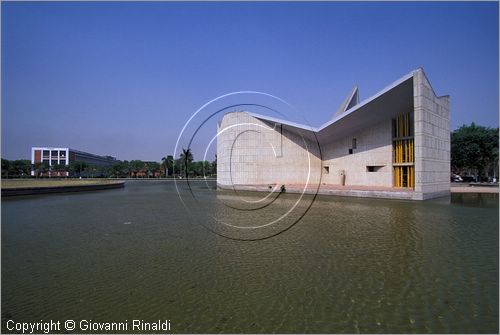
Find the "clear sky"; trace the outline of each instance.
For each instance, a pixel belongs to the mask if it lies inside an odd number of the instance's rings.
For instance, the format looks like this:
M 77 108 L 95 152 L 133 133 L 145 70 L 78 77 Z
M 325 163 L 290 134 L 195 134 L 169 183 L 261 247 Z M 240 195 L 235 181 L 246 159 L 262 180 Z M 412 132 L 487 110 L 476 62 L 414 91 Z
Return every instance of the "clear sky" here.
M 241 90 L 256 90 L 276 95 L 291 103 L 316 127 L 329 119 L 353 86 L 358 84 L 362 100 L 416 68 L 423 67 L 437 95 L 451 94 L 451 129 L 472 121 L 485 126 L 498 127 L 499 103 L 498 2 L 475 3 L 451 2 L 429 3 L 335 3 L 170 3 L 166 2 L 132 3 L 27 3 L 2 1 L 2 157 L 9 159 L 30 158 L 30 146 L 63 146 L 124 159 L 158 160 L 173 152 L 178 134 L 191 114 L 208 101 L 224 93 Z M 202 148 L 193 147 L 195 161 L 202 158 Z

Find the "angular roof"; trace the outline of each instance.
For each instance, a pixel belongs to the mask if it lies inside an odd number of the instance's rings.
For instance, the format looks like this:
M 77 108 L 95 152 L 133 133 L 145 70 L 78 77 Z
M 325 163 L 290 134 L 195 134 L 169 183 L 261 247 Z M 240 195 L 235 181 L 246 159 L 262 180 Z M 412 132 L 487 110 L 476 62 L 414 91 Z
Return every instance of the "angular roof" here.
M 394 117 L 403 112 L 413 108 L 413 78 L 418 71 L 422 71 L 420 68 L 407 74 L 376 93 L 372 96 L 356 104 L 357 100 L 357 87 L 354 88 L 331 120 L 318 127 L 301 124 L 259 114 L 249 112 L 248 114 L 267 123 L 279 123 L 283 125 L 285 129 L 299 134 L 312 140 L 317 140 L 321 142 L 330 141 L 347 136 L 352 133 L 375 124 L 381 120 Z

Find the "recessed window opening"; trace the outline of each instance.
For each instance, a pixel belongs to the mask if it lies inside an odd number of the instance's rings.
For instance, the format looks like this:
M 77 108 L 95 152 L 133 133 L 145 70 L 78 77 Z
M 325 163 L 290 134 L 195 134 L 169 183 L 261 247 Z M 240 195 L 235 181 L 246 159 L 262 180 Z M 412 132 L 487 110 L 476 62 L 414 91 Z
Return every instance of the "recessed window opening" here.
M 366 169 L 367 167 L 367 172 L 377 172 L 382 168 L 384 167 L 382 166 L 367 166 Z
M 358 139 L 354 138 L 352 140 L 352 149 L 356 149 L 357 147 L 357 140 Z
M 325 174 L 329 174 L 329 166 L 323 166 L 323 171 Z

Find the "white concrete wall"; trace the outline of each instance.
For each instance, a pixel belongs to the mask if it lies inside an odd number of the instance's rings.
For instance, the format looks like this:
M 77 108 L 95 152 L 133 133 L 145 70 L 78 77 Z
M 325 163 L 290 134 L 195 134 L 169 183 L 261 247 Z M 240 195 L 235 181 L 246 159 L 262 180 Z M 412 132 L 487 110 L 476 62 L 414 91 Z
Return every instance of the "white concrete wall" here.
M 414 78 L 415 152 L 415 191 L 420 199 L 426 199 L 435 197 L 448 195 L 450 192 L 450 105 L 449 96 L 437 97 L 434 92 L 423 71 L 421 69 L 416 71 Z
M 304 184 L 309 179 L 309 183 L 315 185 L 319 184 L 321 162 L 317 156 L 312 153 L 318 153 L 318 145 L 305 140 L 299 135 L 290 133 L 283 129 L 283 136 L 280 131 L 280 125 L 269 125 L 255 118 L 244 112 L 233 112 L 225 115 L 218 129 L 217 146 L 217 181 L 220 186 L 243 185 L 292 184 Z M 309 152 L 306 147 L 313 152 Z
M 239 185 L 304 184 L 309 177 L 309 184 L 317 185 L 322 176 L 321 184 L 340 184 L 340 171 L 345 169 L 346 185 L 365 186 L 393 186 L 392 147 L 392 119 L 382 120 L 378 123 L 350 136 L 325 144 L 321 147 L 323 162 L 320 157 L 317 143 L 303 140 L 302 136 L 285 131 L 281 134 L 279 125 L 268 124 L 243 112 L 233 112 L 225 115 L 218 129 L 217 148 L 218 162 L 217 171 L 218 185 L 223 186 Z M 413 80 L 414 98 L 415 188 L 414 199 L 426 199 L 450 194 L 450 105 L 448 96 L 437 97 L 433 91 L 422 70 L 416 70 Z M 357 141 L 357 147 L 352 154 L 347 153 L 354 137 Z M 367 166 L 378 166 L 382 168 L 375 172 L 368 172 Z M 325 174 L 324 166 L 329 166 L 329 173 Z
M 345 185 L 353 185 L 382 186 L 391 187 L 393 183 L 392 178 L 392 121 L 388 118 L 373 126 L 367 128 L 362 131 L 322 146 L 323 160 L 323 166 L 329 166 L 329 174 L 323 174 L 322 183 L 329 184 L 341 184 L 340 173 L 341 169 L 345 171 Z M 367 166 L 382 166 L 377 172 L 367 172 Z M 349 154 L 349 148 L 352 148 L 352 139 L 356 137 L 357 148 L 353 150 L 353 154 Z
M 341 184 L 340 171 L 344 169 L 346 176 L 346 185 L 387 186 L 392 187 L 392 120 L 385 120 L 356 134 L 330 143 L 322 147 L 323 162 L 319 160 L 318 144 L 306 141 L 299 135 L 283 130 L 283 137 L 280 133 L 279 125 L 269 125 L 255 118 L 244 112 L 234 112 L 225 115 L 220 125 L 217 143 L 218 171 L 218 184 L 225 185 L 305 184 L 309 173 L 310 183 L 317 183 L 322 172 L 322 184 Z M 357 142 L 357 148 L 353 150 L 353 154 L 348 153 L 354 137 Z M 374 166 L 381 167 L 375 172 L 368 172 L 367 166 Z M 324 166 L 329 166 L 329 173 L 325 174 Z M 309 154 L 305 148 L 306 144 L 313 154 Z

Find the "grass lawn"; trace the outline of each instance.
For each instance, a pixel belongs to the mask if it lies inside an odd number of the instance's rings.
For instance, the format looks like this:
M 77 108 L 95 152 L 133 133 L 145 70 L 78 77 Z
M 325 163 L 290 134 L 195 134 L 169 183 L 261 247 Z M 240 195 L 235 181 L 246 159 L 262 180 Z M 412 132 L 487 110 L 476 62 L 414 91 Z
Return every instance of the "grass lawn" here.
M 102 179 L 1 179 L 1 188 L 6 189 L 24 188 L 45 187 L 72 186 L 89 185 L 104 184 L 108 184 L 117 183 L 118 181 Z

